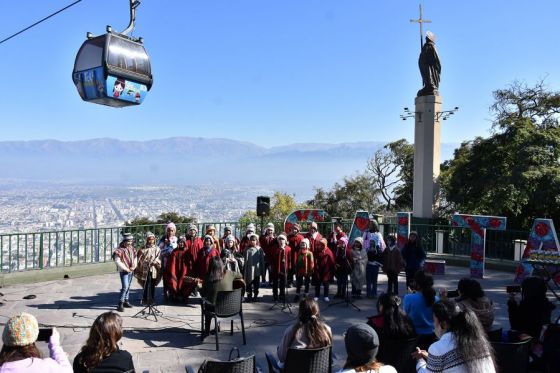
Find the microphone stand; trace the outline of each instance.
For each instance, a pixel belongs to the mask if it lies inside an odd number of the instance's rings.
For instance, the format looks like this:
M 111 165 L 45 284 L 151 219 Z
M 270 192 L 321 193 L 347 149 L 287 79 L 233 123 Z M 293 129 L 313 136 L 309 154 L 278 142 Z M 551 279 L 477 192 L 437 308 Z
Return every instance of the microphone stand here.
M 152 315 L 157 323 L 158 321 L 157 316 L 163 316 L 163 313 L 157 308 L 155 304 L 151 286 L 153 279 L 152 280 L 151 270 L 150 270 L 146 279 L 144 286 L 144 294 L 146 294 L 146 301 L 145 307 L 133 316 L 131 318 L 142 318 L 146 319 Z
M 346 280 L 347 278 L 346 284 L 345 299 L 337 302 L 329 303 L 327 306 L 328 309 L 329 307 L 341 304 L 346 304 L 347 307 L 351 305 L 354 308 L 358 311 L 362 310 L 357 306 L 355 304 L 349 294 L 350 294 L 349 289 L 349 283 L 351 281 L 351 277 L 350 274 L 346 274 Z M 346 257 L 346 262 L 347 268 L 351 268 L 350 264 L 347 258 Z M 350 276 L 350 281 L 349 281 L 348 277 Z
M 271 310 L 277 307 L 283 312 L 284 310 L 288 309 L 289 313 L 292 314 L 292 307 L 291 303 L 287 302 L 288 295 L 287 280 L 287 265 L 285 265 L 285 267 L 283 277 L 284 278 L 283 285 L 283 291 L 284 295 L 282 301 L 280 302 L 279 298 L 275 302 L 269 309 L 270 310 Z M 282 249 L 284 261 L 284 263 L 287 263 L 285 251 L 285 249 Z

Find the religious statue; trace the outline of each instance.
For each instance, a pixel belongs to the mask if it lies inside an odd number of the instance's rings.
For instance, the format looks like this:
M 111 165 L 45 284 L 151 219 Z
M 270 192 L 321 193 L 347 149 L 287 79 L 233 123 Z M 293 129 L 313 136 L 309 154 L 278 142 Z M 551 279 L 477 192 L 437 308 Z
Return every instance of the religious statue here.
M 435 45 L 435 35 L 431 32 L 428 31 L 426 35 L 425 42 L 422 47 L 418 62 L 423 84 L 423 88 L 417 92 L 417 96 L 438 95 L 439 81 L 440 83 L 441 66 L 438 54 Z

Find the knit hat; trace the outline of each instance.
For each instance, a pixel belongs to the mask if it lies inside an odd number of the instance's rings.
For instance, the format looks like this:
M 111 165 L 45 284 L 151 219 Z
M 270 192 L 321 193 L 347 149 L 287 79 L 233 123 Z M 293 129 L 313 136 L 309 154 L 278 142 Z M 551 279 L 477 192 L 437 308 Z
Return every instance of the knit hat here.
M 346 332 L 344 340 L 348 356 L 348 361 L 351 366 L 362 366 L 374 361 L 377 355 L 379 344 L 379 338 L 376 332 L 372 327 L 365 323 L 362 323 L 351 326 Z
M 184 237 L 183 235 L 178 238 L 178 243 L 186 243 L 186 240 L 187 242 L 185 235 Z
M 154 232 L 153 234 L 151 231 L 148 231 L 146 234 L 146 238 L 154 237 L 155 238 Z
M 301 228 L 299 224 L 298 223 L 294 223 L 292 226 L 292 228 L 294 228 L 298 230 L 298 232 Z
M 2 336 L 3 345 L 10 347 L 21 346 L 26 346 L 35 342 L 38 338 L 39 330 L 37 319 L 31 314 L 24 312 L 18 315 L 12 316 L 5 325 Z
M 130 233 L 128 233 L 122 232 L 123 241 L 133 241 L 133 235 Z
M 363 246 L 363 238 L 361 237 L 356 237 L 353 242 L 355 243 L 358 242 Z
M 279 239 L 282 238 L 287 241 L 287 237 L 285 233 L 283 232 L 277 236 L 277 240 L 281 240 Z
M 310 248 L 310 243 L 309 239 L 305 238 L 301 240 L 300 244 L 300 246 L 302 242 L 303 243 L 305 244 L 307 248 Z
M 255 232 L 255 225 L 252 223 L 251 223 L 246 227 L 246 231 L 250 231 Z
M 256 237 L 258 241 L 259 237 L 256 233 L 251 233 L 248 237 L 250 240 L 252 237 Z
M 271 229 L 273 232 L 275 228 L 273 223 L 270 222 L 266 225 L 265 230 L 267 229 Z
M 328 243 L 327 239 L 324 238 L 323 237 L 320 241 L 326 249 L 327 245 L 328 247 Z
M 224 232 L 227 231 L 228 231 L 232 232 L 232 228 L 228 225 L 227 224 L 224 228 Z
M 235 241 L 234 237 L 231 235 L 227 235 L 229 236 L 225 237 L 224 242 Z
M 173 222 L 169 222 L 166 227 L 166 230 L 171 228 L 172 229 L 176 231 L 176 226 Z
M 337 242 L 337 244 L 344 244 L 346 247 L 348 244 L 348 238 L 346 236 L 342 236 L 344 237 L 339 238 Z
M 196 225 L 194 224 L 189 224 L 187 229 L 188 231 L 193 230 L 197 231 L 198 233 L 198 229 Z
M 316 222 L 312 222 L 310 226 L 312 228 L 318 229 L 318 226 Z
M 207 225 L 206 228 L 206 232 L 211 231 L 209 230 L 213 230 L 216 231 L 216 227 L 215 229 L 214 225 Z

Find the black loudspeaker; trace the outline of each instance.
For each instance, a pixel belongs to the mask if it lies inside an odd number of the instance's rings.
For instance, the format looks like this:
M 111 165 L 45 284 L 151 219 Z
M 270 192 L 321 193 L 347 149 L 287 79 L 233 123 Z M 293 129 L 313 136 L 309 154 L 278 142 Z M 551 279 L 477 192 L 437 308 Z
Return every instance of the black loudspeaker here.
M 258 196 L 257 199 L 257 215 L 260 216 L 268 216 L 270 213 L 270 197 L 262 196 Z

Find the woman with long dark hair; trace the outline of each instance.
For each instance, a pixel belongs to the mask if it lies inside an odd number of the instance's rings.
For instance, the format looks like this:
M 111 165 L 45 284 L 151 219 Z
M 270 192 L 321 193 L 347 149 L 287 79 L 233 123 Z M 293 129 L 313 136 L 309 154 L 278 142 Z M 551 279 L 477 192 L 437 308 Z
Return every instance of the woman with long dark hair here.
M 419 337 L 419 344 L 424 350 L 436 339 L 434 333 L 434 326 L 432 314 L 432 306 L 440 300 L 433 287 L 434 284 L 432 275 L 424 270 L 418 270 L 414 277 L 414 292 L 404 296 L 403 305 L 404 310 L 412 322 L 415 330 Z
M 126 372 L 134 370 L 133 360 L 130 353 L 119 349 L 118 343 L 123 334 L 122 327 L 122 319 L 117 313 L 111 312 L 107 312 L 98 316 L 91 327 L 89 336 L 85 344 L 74 360 L 73 367 L 75 373 L 118 372 Z
M 402 256 L 405 262 L 405 266 L 406 282 L 407 287 L 412 287 L 412 283 L 416 272 L 423 267 L 426 258 L 426 254 L 424 250 L 421 246 L 421 242 L 418 233 L 414 231 L 411 231 L 407 242 L 402 250 Z
M 320 319 L 319 307 L 316 301 L 310 298 L 305 298 L 299 302 L 299 309 L 298 318 L 295 324 L 288 328 L 285 332 L 277 351 L 278 357 L 281 364 L 285 362 L 289 348 L 296 348 L 309 349 L 325 347 L 332 345 L 332 335 L 331 328 Z
M 233 291 L 233 284 L 234 280 L 243 278 L 240 273 L 233 272 L 225 269 L 222 259 L 218 256 L 215 257 L 211 258 L 207 274 L 203 282 L 202 294 L 208 303 L 204 306 L 206 311 L 213 311 L 217 296 L 219 291 Z M 204 336 L 208 336 L 212 318 L 209 312 L 205 316 L 205 325 Z
M 486 334 L 476 315 L 470 309 L 461 306 L 453 300 L 444 299 L 433 306 L 433 317 L 436 335 L 440 338 L 430 346 L 428 352 L 419 348 L 413 354 L 414 358 L 418 359 L 417 366 L 417 372 L 466 373 L 495 373 L 492 347 L 487 339 Z
M 493 303 L 490 299 L 486 297 L 484 292 L 480 284 L 476 279 L 464 278 L 458 282 L 458 289 L 459 297 L 455 300 L 459 303 L 470 309 L 475 313 L 483 327 L 487 332 L 491 329 L 494 319 L 494 310 Z
M 378 315 L 369 318 L 368 323 L 371 326 L 375 329 L 381 340 L 386 339 L 404 339 L 409 338 L 415 335 L 414 327 L 408 317 L 400 307 L 401 303 L 401 299 L 396 295 L 384 293 L 379 298 L 377 304 Z
M 0 372 L 7 372 L 54 373 L 72 373 L 72 368 L 67 356 L 60 344 L 60 335 L 54 327 L 48 343 L 50 358 L 43 358 L 35 343 L 39 334 L 38 322 L 34 316 L 25 312 L 9 318 L 5 325 L 2 335 L 3 346 L 0 352 Z

